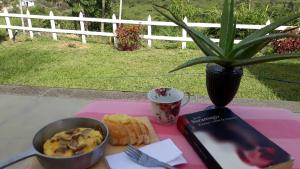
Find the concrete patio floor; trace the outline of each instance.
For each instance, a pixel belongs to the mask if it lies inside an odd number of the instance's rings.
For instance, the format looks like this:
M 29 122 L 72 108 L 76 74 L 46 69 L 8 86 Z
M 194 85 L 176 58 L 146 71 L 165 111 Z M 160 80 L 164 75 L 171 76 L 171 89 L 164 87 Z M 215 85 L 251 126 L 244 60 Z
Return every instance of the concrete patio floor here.
M 104 91 L 81 89 L 75 89 L 53 88 L 38 87 L 20 86 L 14 86 L 0 85 L 0 97 L 5 97 L 8 95 L 14 96 L 21 99 L 24 96 L 29 96 L 39 98 L 43 100 L 42 98 L 47 98 L 47 97 L 60 100 L 61 99 L 80 100 L 83 102 L 89 102 L 93 100 L 102 99 L 117 99 L 140 100 L 146 100 L 146 93 L 137 92 L 119 91 Z M 276 107 L 289 109 L 291 111 L 296 113 L 300 113 L 300 102 L 289 101 L 269 100 L 240 99 L 235 99 L 231 104 L 236 104 L 248 106 Z M 191 96 L 191 103 L 211 103 L 207 96 Z
M 141 100 L 146 100 L 146 93 L 123 92 L 74 89 L 46 88 L 40 87 L 10 86 L 0 85 L 0 146 L 0 161 L 6 159 L 23 151 L 30 147 L 32 138 L 37 130 L 48 123 L 59 119 L 69 117 L 81 109 L 94 100 L 101 99 L 118 99 Z M 300 102 L 276 101 L 259 101 L 248 99 L 235 99 L 232 104 L 235 104 L 251 106 L 261 106 L 285 108 L 300 114 Z M 191 101 L 194 103 L 210 103 L 208 97 L 193 96 Z M 23 169 L 24 164 L 29 162 L 30 159 L 7 168 L 10 169 Z M 32 123 L 32 119 L 36 119 L 34 123 Z

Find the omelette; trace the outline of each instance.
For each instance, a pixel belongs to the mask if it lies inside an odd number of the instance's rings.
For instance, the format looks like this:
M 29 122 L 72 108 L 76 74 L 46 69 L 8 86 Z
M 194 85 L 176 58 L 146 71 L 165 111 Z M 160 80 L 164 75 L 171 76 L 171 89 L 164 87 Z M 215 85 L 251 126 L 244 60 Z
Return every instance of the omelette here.
M 77 129 L 72 129 L 65 131 L 60 132 L 55 134 L 54 136 L 49 139 L 44 143 L 43 148 L 44 154 L 49 156 L 56 157 L 71 157 L 73 156 L 82 154 L 87 153 L 95 149 L 103 140 L 103 136 L 100 131 L 89 128 L 75 128 Z

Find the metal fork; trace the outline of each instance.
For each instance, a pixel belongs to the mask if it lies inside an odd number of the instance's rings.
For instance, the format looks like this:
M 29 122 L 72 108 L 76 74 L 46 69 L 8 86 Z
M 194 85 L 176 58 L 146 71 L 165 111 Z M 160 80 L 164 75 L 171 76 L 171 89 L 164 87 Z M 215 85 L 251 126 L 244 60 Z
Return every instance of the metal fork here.
M 166 163 L 160 161 L 144 153 L 131 145 L 130 144 L 125 152 L 130 158 L 131 160 L 140 165 L 147 167 L 163 167 L 169 169 L 176 169 L 176 167 L 174 167 Z

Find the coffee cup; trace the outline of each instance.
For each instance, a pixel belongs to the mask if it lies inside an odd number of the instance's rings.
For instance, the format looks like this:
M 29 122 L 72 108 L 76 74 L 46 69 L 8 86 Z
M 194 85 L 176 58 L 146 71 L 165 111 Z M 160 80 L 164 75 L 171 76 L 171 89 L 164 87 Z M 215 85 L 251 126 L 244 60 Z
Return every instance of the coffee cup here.
M 190 99 L 190 95 L 188 92 L 185 100 L 185 96 L 184 92 L 174 88 L 158 88 L 150 91 L 149 91 L 147 96 L 150 101 L 151 101 L 152 109 L 153 112 L 156 117 L 157 121 L 162 124 L 172 124 L 176 123 L 181 107 L 186 105 L 189 103 Z

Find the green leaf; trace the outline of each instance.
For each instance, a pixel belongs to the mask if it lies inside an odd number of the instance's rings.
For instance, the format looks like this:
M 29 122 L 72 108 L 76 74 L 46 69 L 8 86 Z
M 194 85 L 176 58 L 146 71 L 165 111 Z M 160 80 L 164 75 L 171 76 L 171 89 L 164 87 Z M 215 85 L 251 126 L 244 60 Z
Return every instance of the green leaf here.
M 250 58 L 257 54 L 260 51 L 266 46 L 268 45 L 271 40 L 267 41 L 269 42 L 265 42 L 260 44 L 253 45 L 245 49 L 241 50 L 235 55 L 235 59 L 243 59 Z
M 249 65 L 258 64 L 262 63 L 275 61 L 289 59 L 300 58 L 300 53 L 293 53 L 289 54 L 275 54 L 269 55 L 258 57 L 252 58 L 241 60 L 236 61 L 230 66 L 245 66 Z
M 236 33 L 236 21 L 234 21 L 234 25 L 232 33 L 229 40 L 228 39 L 229 43 L 228 42 L 227 46 L 228 44 L 227 51 L 225 51 L 226 54 L 225 55 L 230 59 L 234 58 L 232 57 L 234 56 L 230 56 L 230 54 L 234 46 L 234 42 Z
M 181 69 L 189 67 L 195 65 L 205 63 L 215 63 L 224 64 L 224 63 L 219 57 L 215 56 L 208 56 L 204 57 L 199 57 L 192 59 L 177 67 L 169 72 L 169 73 L 174 72 Z
M 240 42 L 242 44 L 246 42 L 255 38 L 263 36 L 269 33 L 279 27 L 283 25 L 300 17 L 300 13 L 296 14 L 292 16 L 282 18 L 275 22 L 271 24 L 266 26 L 263 28 L 256 31 L 248 36 Z
M 220 43 L 220 47 L 224 49 L 225 53 L 225 56 L 227 56 L 232 49 L 233 45 L 232 37 L 236 35 L 234 35 L 235 30 L 234 25 L 235 25 L 234 12 L 234 0 L 225 0 L 223 6 L 223 11 L 221 19 L 221 30 Z
M 246 42 L 241 44 L 237 44 L 233 50 L 231 51 L 230 56 L 234 56 L 236 53 L 245 48 L 249 48 L 247 47 L 255 45 L 260 44 L 266 42 L 270 42 L 272 40 L 276 39 L 292 37 L 295 38 L 300 38 L 300 35 L 293 34 L 287 33 L 277 33 L 279 34 L 274 34 L 268 35 L 250 40 Z
M 196 37 L 192 37 L 191 35 L 191 37 L 195 42 L 200 49 L 202 50 L 205 55 L 215 55 L 215 53 L 204 43 L 200 40 L 198 39 L 193 39 Z M 180 20 L 176 15 L 172 16 L 175 18 L 173 18 L 170 16 L 166 14 L 156 7 L 159 7 L 164 9 L 166 9 L 160 6 L 156 5 L 155 4 L 154 9 L 157 11 L 168 19 L 174 22 L 176 20 Z M 197 42 L 198 41 L 200 42 Z
M 200 38 L 198 37 L 205 36 L 200 33 L 196 31 L 192 28 L 189 29 L 192 31 L 190 31 L 187 29 L 185 29 L 190 36 L 196 44 L 202 44 L 203 42 L 204 41 Z M 220 57 L 224 57 L 224 53 L 222 49 L 209 39 L 212 43 L 211 45 L 215 45 L 215 48 L 213 49 L 209 48 L 209 45 L 206 45 L 206 46 L 210 52 L 210 54 L 205 54 L 207 55 L 214 56 L 216 55 Z
M 154 9 L 164 16 L 168 19 L 170 20 L 187 31 L 187 32 L 191 37 L 200 49 L 207 55 L 214 55 L 223 56 L 224 54 L 223 50 L 206 36 L 199 32 L 198 32 L 192 28 L 188 27 L 184 22 L 173 13 L 171 11 L 164 7 L 156 5 L 154 5 Z M 162 10 L 158 9 L 161 8 L 169 12 L 172 16 L 170 16 L 167 14 L 165 14 Z

